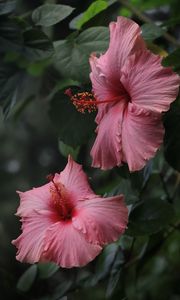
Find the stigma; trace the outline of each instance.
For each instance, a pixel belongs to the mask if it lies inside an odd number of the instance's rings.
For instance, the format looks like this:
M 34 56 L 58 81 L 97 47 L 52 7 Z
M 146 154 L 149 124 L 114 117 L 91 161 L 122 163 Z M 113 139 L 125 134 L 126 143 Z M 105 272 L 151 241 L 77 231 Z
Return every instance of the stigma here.
M 60 219 L 60 220 L 65 221 L 71 219 L 72 215 L 73 206 L 69 198 L 68 192 L 63 184 L 59 182 L 58 183 L 54 181 L 54 175 L 51 174 L 47 176 L 48 181 L 51 182 L 50 190 L 51 196 L 51 200 L 54 208 L 58 215 Z

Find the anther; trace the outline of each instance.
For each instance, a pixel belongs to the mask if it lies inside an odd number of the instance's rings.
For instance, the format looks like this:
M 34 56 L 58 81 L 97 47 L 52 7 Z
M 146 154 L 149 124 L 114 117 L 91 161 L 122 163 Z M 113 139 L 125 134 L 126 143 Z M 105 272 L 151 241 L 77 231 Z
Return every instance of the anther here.
M 97 103 L 96 99 L 92 93 L 88 92 L 84 92 L 78 93 L 74 95 L 72 93 L 71 89 L 67 89 L 65 92 L 65 94 L 69 96 L 73 104 L 79 112 L 84 113 L 87 111 L 90 113 L 90 112 L 98 110 L 97 109 Z
M 71 89 L 69 88 L 63 93 L 70 97 L 70 101 L 71 100 L 73 104 L 79 112 L 83 113 L 87 110 L 89 113 L 97 110 L 98 105 L 106 103 L 110 103 L 115 102 L 119 100 L 119 97 L 114 97 L 110 99 L 99 101 L 95 98 L 94 94 L 89 92 L 83 92 L 73 95 Z

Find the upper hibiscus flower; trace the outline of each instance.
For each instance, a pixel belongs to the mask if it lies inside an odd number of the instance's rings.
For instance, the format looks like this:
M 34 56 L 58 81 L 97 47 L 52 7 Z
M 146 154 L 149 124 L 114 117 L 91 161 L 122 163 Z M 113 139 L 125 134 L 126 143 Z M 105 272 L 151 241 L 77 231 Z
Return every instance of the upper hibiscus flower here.
M 93 54 L 90 58 L 91 72 L 90 76 L 92 83 L 94 94 L 98 104 L 98 113 L 96 119 L 98 126 L 96 130 L 97 136 L 91 152 L 93 161 L 91 166 L 107 169 L 127 163 L 130 171 L 134 171 L 139 170 L 144 167 L 146 161 L 153 157 L 163 140 L 164 130 L 162 122 L 162 112 L 166 111 L 170 108 L 170 103 L 175 99 L 178 93 L 179 81 L 179 76 L 173 72 L 171 68 L 164 68 L 161 64 L 161 57 L 152 53 L 148 50 L 141 36 L 141 29 L 136 23 L 123 17 L 118 17 L 117 22 L 110 23 L 110 42 L 109 47 L 106 53 L 98 58 Z
M 34 263 L 41 261 L 52 261 L 63 267 L 67 268 L 83 266 L 95 258 L 101 251 L 103 246 L 113 241 L 117 240 L 124 231 L 127 225 L 128 215 L 128 211 L 122 195 L 106 198 L 102 198 L 94 194 L 88 183 L 87 178 L 80 165 L 76 163 L 69 157 L 68 162 L 64 170 L 59 174 L 52 176 L 51 181 L 43 186 L 26 192 L 19 192 L 21 202 L 16 214 L 21 217 L 22 227 L 22 234 L 15 240 L 11 242 L 18 248 L 17 259 L 22 262 Z

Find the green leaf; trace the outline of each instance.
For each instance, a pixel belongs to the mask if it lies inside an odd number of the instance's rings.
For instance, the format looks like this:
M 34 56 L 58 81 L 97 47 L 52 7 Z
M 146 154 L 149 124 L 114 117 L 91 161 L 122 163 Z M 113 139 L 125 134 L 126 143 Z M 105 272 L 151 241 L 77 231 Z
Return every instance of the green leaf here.
M 76 80 L 82 82 L 89 82 L 89 74 L 90 70 L 89 65 L 89 58 L 91 53 L 96 52 L 100 53 L 105 51 L 107 49 L 109 41 L 109 33 L 108 28 L 104 27 L 92 27 L 82 32 L 81 34 L 74 36 L 74 34 L 70 35 L 67 40 L 58 41 L 54 43 L 55 51 L 56 54 L 54 58 L 54 62 L 55 68 L 59 71 L 62 76 Z
M 174 66 L 175 68 L 175 70 L 179 70 L 180 68 L 180 58 L 179 60 L 180 54 L 180 48 L 177 49 L 166 57 L 164 58 L 162 62 L 163 66 L 167 67 L 170 66 Z
M 7 18 L 4 18 L 0 19 L 0 41 L 1 45 L 0 49 L 0 53 L 14 52 L 20 49 L 21 46 L 23 42 L 22 33 L 20 28 L 16 22 Z
M 61 141 L 60 140 L 58 144 L 60 152 L 63 156 L 67 158 L 69 154 L 71 155 L 74 160 L 76 160 L 80 150 L 80 147 L 79 146 L 75 148 L 72 147 L 66 144 Z
M 148 199 L 147 201 L 137 204 L 133 209 L 130 214 L 129 219 L 128 229 L 126 233 L 133 236 L 144 235 L 148 234 L 149 235 L 155 233 L 159 231 L 163 228 L 168 225 L 174 216 L 174 213 L 173 206 L 167 202 L 159 199 L 160 198 Z
M 164 123 L 165 128 L 164 147 L 165 158 L 172 167 L 178 171 L 180 171 L 180 105 L 175 105 L 170 111 L 166 113 Z
M 76 22 L 76 28 L 78 29 L 82 28 L 83 24 L 84 24 L 96 15 L 107 8 L 108 6 L 107 2 L 103 0 L 98 0 L 94 2 L 93 2 L 83 14 L 81 18 Z
M 104 279 L 110 273 L 111 269 L 112 266 L 118 251 L 119 251 L 119 248 L 117 244 L 114 243 L 107 246 L 106 246 L 102 253 L 98 258 L 95 270 L 95 273 L 92 279 L 91 284 L 92 286 L 96 285 L 99 281 Z
M 139 195 L 135 192 L 141 192 L 147 181 L 148 181 L 152 171 L 152 161 L 150 160 L 145 167 L 141 170 L 136 172 L 130 173 L 128 168 L 127 164 L 126 164 L 121 167 L 116 168 L 116 171 L 120 177 L 124 177 L 122 178 L 127 179 L 131 182 L 131 186 L 133 190 L 134 191 L 136 196 Z M 130 187 L 130 186 L 128 187 L 129 189 Z M 128 194 L 127 194 L 128 196 L 130 195 Z
M 117 0 L 108 0 L 107 2 L 106 0 L 107 6 L 107 7 L 99 12 L 93 16 L 82 25 L 81 29 L 85 29 L 84 30 L 91 27 L 100 26 L 109 26 L 109 24 L 112 20 L 112 14 L 114 19 L 119 15 L 118 10 L 120 6 L 120 3 L 117 2 Z M 85 12 L 84 12 L 72 19 L 70 23 L 69 22 L 69 27 L 72 29 L 77 29 L 77 25 L 78 21 L 82 18 Z M 105 3 L 105 0 L 98 0 L 100 1 L 104 1 Z M 93 2 L 94 4 L 94 1 Z
M 22 49 L 22 55 L 26 58 L 31 61 L 36 61 L 43 60 L 52 56 L 53 54 L 53 48 L 52 44 L 46 35 L 41 31 L 37 29 L 29 29 L 31 30 L 26 30 L 23 34 L 24 43 L 24 47 Z
M 74 8 L 71 7 L 66 5 L 56 4 L 45 4 L 41 6 L 34 10 L 32 15 L 32 19 L 36 25 L 40 25 L 46 27 L 52 26 L 52 25 L 56 24 L 64 19 L 71 14 L 74 9 Z
M 55 265 L 57 264 L 50 262 L 46 262 L 48 263 L 39 263 L 38 266 L 38 277 L 41 279 L 46 279 L 51 277 L 59 268 L 59 266 Z
M 0 66 L 0 87 L 1 91 L 0 96 L 0 104 L 2 107 L 5 118 L 9 117 L 11 112 L 12 112 L 12 109 L 16 103 L 21 101 L 22 103 L 22 107 L 20 103 L 15 109 L 11 115 L 14 115 L 15 119 L 18 114 L 18 110 L 20 112 L 23 107 L 25 107 L 36 93 L 38 88 L 39 82 L 36 78 L 31 77 L 22 69 L 18 68 L 15 64 L 11 63 L 1 63 Z
M 20 278 L 17 284 L 17 289 L 21 291 L 21 292 L 25 292 L 29 291 L 34 282 L 36 278 L 37 272 L 37 265 L 32 265 L 32 266 L 28 268 Z
M 129 205 L 138 201 L 138 196 L 136 191 L 132 189 L 131 183 L 130 180 L 122 178 L 121 178 L 119 183 L 111 192 L 106 195 L 104 195 L 109 197 L 111 196 L 115 196 L 121 194 L 123 194 L 125 197 L 125 201 L 127 205 Z
M 153 174 L 152 174 L 143 190 L 141 192 L 141 197 L 142 199 L 146 199 L 146 201 L 151 201 L 151 199 L 161 199 L 165 200 L 167 197 L 166 193 L 165 193 L 160 174 L 161 171 L 158 172 Z M 157 188 L 154 188 L 155 187 Z
M 58 275 L 58 283 L 56 282 L 54 282 L 54 287 L 52 292 L 51 293 L 51 300 L 60 300 L 64 298 L 61 298 L 67 294 L 69 290 L 75 286 L 75 277 L 76 271 L 72 269 L 70 270 L 69 270 L 65 269 L 67 270 L 62 270 Z
M 17 89 L 20 82 L 22 82 L 23 74 L 24 73 L 17 68 L 17 67 L 12 64 L 8 64 L 2 63 L 0 65 L 0 87 L 1 91 L 0 96 L 0 104 L 3 108 L 5 115 L 7 115 L 10 109 L 14 104 L 16 101 L 17 97 Z
M 130 174 L 130 179 L 133 189 L 137 190 L 137 191 L 141 192 L 144 187 L 146 183 L 149 179 L 152 172 L 152 161 L 150 160 L 142 170 L 131 173 Z
M 107 298 L 111 297 L 115 290 L 118 284 L 122 271 L 122 267 L 124 263 L 124 256 L 122 251 L 120 247 L 119 246 L 118 253 L 117 251 L 116 256 L 112 266 L 108 282 L 107 290 L 106 291 L 106 296 Z
M 16 1 L 1 1 L 0 6 L 0 15 L 3 15 L 8 14 L 14 11 L 16 6 Z
M 145 40 L 153 40 L 163 35 L 165 31 L 165 30 L 160 27 L 159 27 L 154 24 L 145 24 L 141 26 L 142 31 L 142 35 Z
M 38 61 L 46 59 L 52 56 L 54 52 L 53 46 L 51 42 L 45 34 L 39 29 L 32 29 L 22 30 L 17 23 L 13 20 L 5 20 L 0 22 L 0 42 L 2 46 L 0 48 L 0 53 L 6 54 L 6 56 L 10 55 L 14 55 L 14 60 L 17 61 L 17 60 L 21 61 L 26 58 L 28 61 Z
M 92 134 L 95 129 L 95 124 L 94 120 L 95 116 L 94 113 L 88 114 L 89 113 L 83 114 L 79 113 L 75 108 L 71 102 L 68 96 L 67 96 L 62 92 L 56 94 L 51 102 L 49 114 L 53 124 L 57 132 L 59 139 L 63 141 L 64 143 L 69 145 L 73 147 L 76 147 L 82 144 L 87 142 L 88 139 Z
M 145 243 L 143 247 L 142 245 L 141 247 L 143 251 L 141 251 L 141 255 L 139 257 L 137 268 L 139 270 L 141 270 L 143 266 L 148 260 L 149 258 L 154 256 L 154 253 L 155 255 L 162 245 L 164 241 L 164 235 L 163 231 L 161 231 L 159 232 L 154 234 L 149 237 Z M 139 241 L 139 238 L 138 239 Z

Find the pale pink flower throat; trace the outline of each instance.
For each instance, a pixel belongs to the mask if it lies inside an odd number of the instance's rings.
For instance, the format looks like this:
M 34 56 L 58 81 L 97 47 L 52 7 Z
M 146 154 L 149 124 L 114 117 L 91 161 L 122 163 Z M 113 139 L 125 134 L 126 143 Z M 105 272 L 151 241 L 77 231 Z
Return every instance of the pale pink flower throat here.
M 119 96 L 115 97 L 113 97 L 110 99 L 99 101 L 95 98 L 94 94 L 89 92 L 84 92 L 78 93 L 73 95 L 71 89 L 67 89 L 65 92 L 65 94 L 69 96 L 73 104 L 79 112 L 83 113 L 87 110 L 89 113 L 97 110 L 98 105 L 108 103 L 116 102 L 125 97 L 127 100 L 128 103 L 130 98 L 126 91 Z

